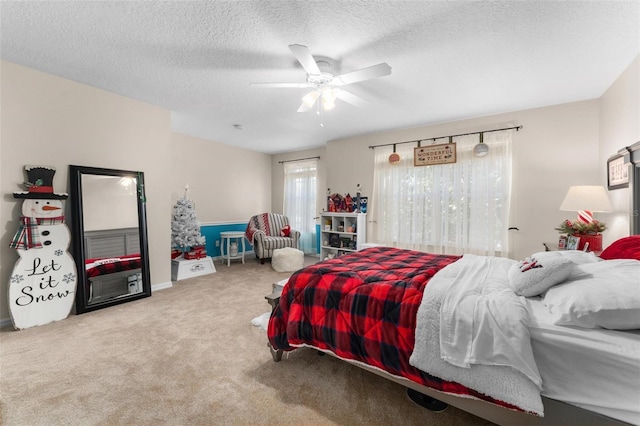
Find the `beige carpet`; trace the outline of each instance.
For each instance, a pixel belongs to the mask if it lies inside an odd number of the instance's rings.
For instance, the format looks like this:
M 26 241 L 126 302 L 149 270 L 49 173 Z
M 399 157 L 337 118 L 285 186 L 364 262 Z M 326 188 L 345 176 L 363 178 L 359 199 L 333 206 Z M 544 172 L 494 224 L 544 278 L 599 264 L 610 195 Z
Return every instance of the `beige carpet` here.
M 432 413 L 410 402 L 403 387 L 329 356 L 320 357 L 311 349 L 299 349 L 277 364 L 273 362 L 266 344 L 266 333 L 250 324 L 252 318 L 270 310 L 263 296 L 271 292 L 271 284 L 291 274 L 274 272 L 269 264 L 261 265 L 254 257 L 245 264 L 234 263 L 229 267 L 216 263 L 217 273 L 175 283 L 172 288 L 155 292 L 152 297 L 77 316 L 73 315 L 62 321 L 21 331 L 3 329 L 0 333 L 0 361 L 1 425 L 18 425 L 281 425 L 485 425 L 489 423 L 452 407 L 442 413 Z

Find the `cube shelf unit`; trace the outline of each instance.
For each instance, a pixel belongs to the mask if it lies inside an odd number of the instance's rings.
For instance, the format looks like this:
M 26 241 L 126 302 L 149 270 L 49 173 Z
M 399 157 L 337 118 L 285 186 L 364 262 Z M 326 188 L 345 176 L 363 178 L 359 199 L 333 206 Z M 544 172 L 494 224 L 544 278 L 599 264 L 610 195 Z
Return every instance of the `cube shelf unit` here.
M 357 251 L 360 245 L 366 242 L 366 213 L 337 213 L 323 212 L 320 216 L 321 238 L 321 259 L 324 260 L 330 258 L 337 257 L 352 252 Z

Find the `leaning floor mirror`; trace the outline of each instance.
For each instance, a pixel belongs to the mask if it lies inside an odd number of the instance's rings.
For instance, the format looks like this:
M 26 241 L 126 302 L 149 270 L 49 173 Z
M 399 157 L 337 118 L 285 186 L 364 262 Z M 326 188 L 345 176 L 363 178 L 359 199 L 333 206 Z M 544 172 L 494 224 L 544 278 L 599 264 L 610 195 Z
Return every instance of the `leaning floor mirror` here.
M 146 297 L 151 296 L 145 205 L 144 176 L 142 172 L 70 165 L 69 169 L 71 210 L 72 216 L 72 250 L 77 267 L 78 281 L 75 313 L 79 314 Z

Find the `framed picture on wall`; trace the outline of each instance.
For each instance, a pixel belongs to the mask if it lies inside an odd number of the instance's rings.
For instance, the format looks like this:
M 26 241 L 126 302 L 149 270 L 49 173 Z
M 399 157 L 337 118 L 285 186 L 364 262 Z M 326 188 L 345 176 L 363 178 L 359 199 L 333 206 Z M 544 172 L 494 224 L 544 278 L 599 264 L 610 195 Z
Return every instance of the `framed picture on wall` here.
M 618 154 L 611 157 L 607 160 L 608 189 L 611 190 L 629 187 L 629 164 L 625 160 L 625 156 L 621 154 Z

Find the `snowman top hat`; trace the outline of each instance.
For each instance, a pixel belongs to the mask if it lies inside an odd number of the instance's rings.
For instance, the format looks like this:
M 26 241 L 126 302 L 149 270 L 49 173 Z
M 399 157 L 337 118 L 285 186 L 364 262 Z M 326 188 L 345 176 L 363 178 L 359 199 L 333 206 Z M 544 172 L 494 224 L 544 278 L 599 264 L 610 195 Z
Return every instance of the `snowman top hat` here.
M 68 199 L 68 193 L 53 193 L 53 179 L 56 169 L 50 166 L 34 166 L 26 165 L 25 169 L 28 181 L 24 183 L 28 190 L 29 191 L 14 192 L 13 194 L 14 198 L 23 199 Z

